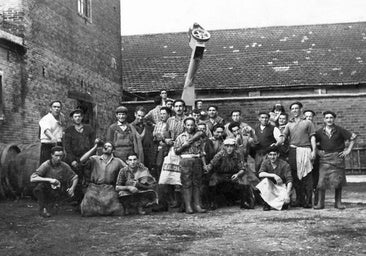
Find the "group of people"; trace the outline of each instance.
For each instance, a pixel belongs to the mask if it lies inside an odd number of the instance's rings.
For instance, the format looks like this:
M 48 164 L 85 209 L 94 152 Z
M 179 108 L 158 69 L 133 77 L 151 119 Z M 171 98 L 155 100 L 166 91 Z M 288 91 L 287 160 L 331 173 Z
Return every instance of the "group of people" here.
M 167 97 L 167 91 L 161 91 L 160 95 L 154 99 L 155 107 L 148 112 L 142 105 L 135 108 L 133 122 L 127 123 L 129 110 L 123 106 L 117 107 L 115 111 L 116 122 L 108 127 L 104 141 L 95 137 L 95 132 L 91 126 L 83 123 L 83 113 L 81 109 L 74 110 L 69 114 L 73 124 L 64 130 L 65 118 L 61 112 L 62 104 L 59 100 L 50 103 L 50 112 L 39 121 L 41 143 L 40 166 L 31 176 L 31 182 L 35 182 L 34 194 L 38 201 L 41 216 L 50 217 L 50 210 L 60 198 L 74 198 L 83 215 L 98 207 L 98 214 L 109 214 L 114 212 L 108 210 L 113 204 L 113 200 L 118 200 L 126 214 L 134 207 L 139 214 L 146 214 L 146 207 L 156 211 L 165 211 L 175 207 L 189 214 L 195 213 L 205 213 L 208 209 L 214 210 L 224 204 L 231 205 L 238 203 L 242 209 L 253 209 L 256 204 L 263 204 L 263 210 L 286 209 L 290 206 L 319 209 L 324 209 L 325 192 L 327 188 L 335 189 L 335 208 L 344 209 L 341 199 L 342 187 L 346 184 L 344 159 L 351 151 L 357 136 L 335 124 L 336 113 L 329 111 L 323 112 L 324 125 L 316 130 L 313 121 L 315 111 L 305 110 L 300 102 L 294 102 L 289 107 L 291 119 L 284 106 L 276 104 L 271 111 L 258 112 L 258 123 L 253 127 L 242 121 L 241 110 L 232 110 L 230 120 L 225 121 L 219 114 L 217 105 L 210 105 L 204 110 L 202 100 L 197 101 L 193 110 L 188 110 L 183 99 L 172 100 Z M 255 163 L 253 169 L 248 163 L 248 157 L 253 158 Z

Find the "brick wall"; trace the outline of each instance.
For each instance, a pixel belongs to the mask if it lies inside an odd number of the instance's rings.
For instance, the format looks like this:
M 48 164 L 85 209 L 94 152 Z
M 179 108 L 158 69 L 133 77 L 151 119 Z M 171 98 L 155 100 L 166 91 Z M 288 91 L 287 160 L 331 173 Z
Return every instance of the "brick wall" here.
M 88 22 L 77 13 L 77 1 L 71 0 L 41 1 L 18 1 L 10 0 L 14 5 L 0 5 L 0 13 L 10 9 L 24 12 L 24 20 L 21 24 L 25 32 L 21 34 L 8 30 L 7 32 L 23 37 L 25 41 L 26 53 L 23 55 L 7 45 L 0 44 L 0 69 L 3 73 L 3 91 L 5 120 L 0 121 L 0 143 L 29 143 L 38 141 L 38 120 L 49 111 L 49 103 L 56 98 L 64 103 L 63 111 L 67 118 L 71 110 L 76 107 L 77 101 L 69 97 L 69 92 L 74 91 L 88 95 L 92 98 L 97 121 L 96 126 L 98 136 L 104 136 L 105 128 L 113 121 L 114 109 L 120 103 L 122 91 L 121 86 L 120 17 L 119 0 L 110 1 L 92 0 L 92 23 Z M 116 59 L 117 67 L 111 67 L 111 57 Z
M 356 96 L 357 95 L 332 96 L 298 96 L 294 97 L 289 96 L 280 98 L 268 97 L 227 99 L 223 98 L 209 99 L 204 99 L 204 106 L 205 108 L 211 104 L 217 105 L 219 108 L 219 113 L 225 120 L 229 120 L 231 111 L 235 109 L 240 109 L 245 122 L 253 126 L 257 121 L 257 114 L 261 111 L 270 111 L 275 103 L 280 103 L 285 106 L 287 112 L 289 113 L 289 105 L 295 101 L 300 101 L 304 104 L 304 109 L 310 109 L 316 112 L 315 122 L 318 129 L 322 124 L 322 112 L 325 110 L 331 110 L 337 113 L 336 123 L 341 126 L 354 132 L 359 135 L 356 145 L 362 146 L 366 145 L 366 122 L 363 114 L 366 112 L 366 95 L 362 95 Z M 130 110 L 130 116 L 132 116 L 134 108 L 138 105 L 142 105 L 149 109 L 153 107 L 152 102 L 128 102 L 122 103 Z

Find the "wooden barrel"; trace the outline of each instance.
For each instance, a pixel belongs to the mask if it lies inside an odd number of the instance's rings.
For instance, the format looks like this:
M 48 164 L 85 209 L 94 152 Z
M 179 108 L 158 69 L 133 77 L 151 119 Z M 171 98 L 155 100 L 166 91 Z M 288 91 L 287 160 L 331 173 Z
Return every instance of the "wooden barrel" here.
M 19 148 L 16 144 L 6 144 L 0 143 L 0 197 L 4 198 L 5 197 L 7 193 L 11 191 L 11 188 L 9 182 L 9 167 L 11 163 L 15 161 L 16 156 L 20 153 L 21 150 Z
M 32 173 L 34 173 L 39 166 L 40 155 L 40 151 L 41 143 L 32 143 L 34 144 L 29 144 L 15 157 L 14 161 L 10 164 L 9 169 L 9 175 L 8 173 L 10 183 L 15 192 L 16 196 L 18 197 L 32 194 L 32 189 L 34 184 L 30 184 L 30 177 Z

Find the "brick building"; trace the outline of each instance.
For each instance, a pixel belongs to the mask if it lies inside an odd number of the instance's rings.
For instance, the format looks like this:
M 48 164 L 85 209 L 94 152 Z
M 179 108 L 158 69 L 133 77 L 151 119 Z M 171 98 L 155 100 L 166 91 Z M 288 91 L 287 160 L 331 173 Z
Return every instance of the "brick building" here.
M 102 135 L 107 125 L 113 121 L 113 111 L 122 98 L 121 71 L 120 0 L 48 0 L 44 1 L 24 0 L 7 0 L 0 2 L 0 142 L 5 143 L 15 142 L 30 143 L 38 140 L 38 120 L 49 111 L 49 104 L 52 100 L 59 99 L 64 103 L 63 113 L 68 117 L 69 112 L 76 107 L 82 107 L 86 112 L 87 122 L 93 125 L 97 130 L 97 135 Z
M 228 118 L 231 110 L 240 108 L 247 122 L 253 125 L 256 121 L 256 116 L 259 111 L 269 111 L 275 103 L 281 103 L 287 107 L 295 100 L 303 101 L 305 108 L 314 110 L 318 115 L 315 120 L 318 126 L 322 123 L 321 112 L 327 108 L 338 113 L 338 123 L 360 135 L 358 145 L 366 145 L 365 119 L 363 115 L 366 111 L 366 22 L 353 23 L 297 26 L 256 28 L 210 31 L 211 39 L 206 44 L 206 49 L 195 79 L 197 97 L 203 99 L 206 106 L 211 103 L 218 105 L 222 116 Z M 125 89 L 134 94 L 135 98 L 149 99 L 163 88 L 167 90 L 172 97 L 179 98 L 182 91 L 191 53 L 186 33 L 170 33 L 166 34 L 122 36 L 122 82 Z M 130 102 L 123 103 L 133 108 L 137 104 L 146 104 L 150 107 L 152 101 Z

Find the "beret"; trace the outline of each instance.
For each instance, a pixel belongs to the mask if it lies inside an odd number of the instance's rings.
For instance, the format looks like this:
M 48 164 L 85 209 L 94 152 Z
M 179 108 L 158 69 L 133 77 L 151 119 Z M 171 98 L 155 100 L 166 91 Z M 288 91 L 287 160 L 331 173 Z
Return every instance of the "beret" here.
M 335 119 L 337 115 L 332 111 L 326 110 L 328 111 L 323 112 L 323 116 L 328 115 L 326 114 L 331 114 Z

